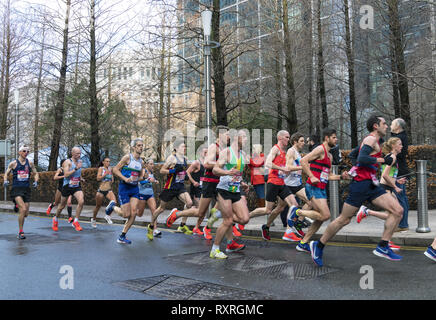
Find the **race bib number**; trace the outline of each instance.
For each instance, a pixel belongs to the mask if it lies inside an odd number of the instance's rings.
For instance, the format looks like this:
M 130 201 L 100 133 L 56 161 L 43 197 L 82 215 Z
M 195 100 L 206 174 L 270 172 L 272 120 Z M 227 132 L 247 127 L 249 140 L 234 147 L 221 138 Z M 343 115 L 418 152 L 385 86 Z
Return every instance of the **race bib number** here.
M 325 183 L 329 182 L 328 181 L 329 173 L 329 168 L 323 168 L 320 176 L 320 182 Z
M 242 182 L 242 172 L 241 174 L 235 175 L 229 183 L 229 191 L 233 192 L 237 192 L 239 190 L 241 182 Z
M 184 183 L 185 180 L 186 172 L 184 171 L 177 173 L 175 182 L 178 183 Z
M 22 171 L 17 171 L 17 180 L 20 181 L 27 181 L 29 178 L 29 173 L 26 169 L 26 171 L 24 170 L 20 170 Z
M 70 179 L 69 186 L 72 187 L 78 187 L 80 183 L 80 177 L 73 177 Z

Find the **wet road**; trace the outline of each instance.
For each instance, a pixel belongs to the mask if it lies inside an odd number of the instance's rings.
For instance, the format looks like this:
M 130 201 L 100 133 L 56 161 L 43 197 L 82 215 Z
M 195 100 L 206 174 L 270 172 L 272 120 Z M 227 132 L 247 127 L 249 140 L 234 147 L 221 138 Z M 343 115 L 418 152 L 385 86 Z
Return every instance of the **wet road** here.
M 244 300 L 269 299 L 436 299 L 436 289 L 433 275 L 436 270 L 436 264 L 426 258 L 423 254 L 424 248 L 407 248 L 401 251 L 403 262 L 390 262 L 372 255 L 373 245 L 329 244 L 324 251 L 324 268 L 317 268 L 312 262 L 309 254 L 297 252 L 294 244 L 281 241 L 266 242 L 255 238 L 243 238 L 239 241 L 248 245 L 241 253 L 231 253 L 226 261 L 219 261 L 208 258 L 211 243 L 202 238 L 163 230 L 163 236 L 151 242 L 145 238 L 145 228 L 133 227 L 127 235 L 133 243 L 129 245 L 118 244 L 116 240 L 122 227 L 118 225 L 98 224 L 98 229 L 92 229 L 89 223 L 82 222 L 83 232 L 77 232 L 64 220 L 60 220 L 58 232 L 51 231 L 51 218 L 28 216 L 25 224 L 26 240 L 16 240 L 17 218 L 14 214 L 0 213 L 0 299 L 118 299 L 137 300 L 168 299 L 175 300 L 194 299 L 240 299 Z

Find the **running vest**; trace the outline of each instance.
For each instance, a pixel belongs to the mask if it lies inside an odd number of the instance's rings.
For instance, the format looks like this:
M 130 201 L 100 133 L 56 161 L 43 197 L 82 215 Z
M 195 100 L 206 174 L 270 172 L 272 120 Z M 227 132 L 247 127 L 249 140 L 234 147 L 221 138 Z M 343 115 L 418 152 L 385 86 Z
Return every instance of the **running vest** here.
M 230 162 L 225 164 L 224 166 L 226 170 L 231 170 L 229 169 L 235 168 L 239 170 L 239 174 L 234 176 L 226 175 L 228 176 L 221 176 L 217 188 L 220 189 L 225 190 L 229 192 L 236 193 L 240 193 L 240 185 L 242 180 L 242 176 L 245 165 L 241 149 L 239 152 L 239 158 L 236 158 L 232 148 L 230 146 L 231 156 Z
M 102 175 L 104 175 L 106 171 L 110 173 L 103 177 L 104 178 L 100 181 L 103 182 L 112 182 L 112 171 L 110 167 L 107 170 L 105 167 L 101 167 L 103 168 L 102 173 Z
M 30 165 L 28 159 L 26 158 L 24 166 L 17 158 L 16 160 L 17 164 L 16 168 L 12 170 L 13 176 L 13 187 L 30 187 Z
M 397 160 L 396 163 L 393 165 L 392 165 L 388 175 L 391 177 L 396 179 L 398 175 L 398 171 L 399 169 Z M 382 172 L 384 171 L 387 165 L 388 164 L 382 164 Z M 388 156 L 390 155 L 392 154 L 388 154 Z
M 71 188 L 76 188 L 80 187 L 80 183 L 81 175 L 82 168 L 79 169 L 73 172 L 73 174 L 68 177 L 64 177 L 63 184 L 63 186 L 69 185 L 67 186 Z M 76 168 L 76 164 L 74 163 L 73 159 L 68 159 L 71 161 L 72 165 L 71 170 L 73 170 Z
M 144 180 L 139 182 L 139 193 L 145 195 L 152 195 L 153 193 L 152 183 L 150 182 L 150 178 L 154 178 L 153 174 L 149 172 L 147 171 L 149 170 L 145 170 L 148 174 L 148 178 Z
M 372 180 L 372 176 L 375 176 L 379 167 L 379 163 L 372 164 L 368 166 L 366 165 L 360 165 L 357 161 L 356 166 L 356 175 L 354 178 L 355 181 Z M 379 141 L 376 142 L 379 146 L 379 152 L 370 156 L 374 158 L 378 158 L 382 157 L 382 149 Z M 362 146 L 362 144 L 359 149 L 359 153 Z
M 213 174 L 212 169 L 205 169 L 205 171 L 204 176 L 202 181 L 207 182 L 219 183 L 220 179 L 220 177 Z M 216 143 L 216 161 L 218 161 L 219 157 L 219 155 L 220 147 L 218 143 Z
M 317 178 L 321 181 L 317 184 L 312 184 L 310 178 L 307 179 L 307 183 L 313 186 L 323 190 L 325 189 L 327 184 L 331 166 L 331 162 L 324 144 L 321 144 L 324 150 L 324 159 L 320 160 L 315 160 L 311 162 L 310 163 L 310 170 L 316 178 Z
M 186 158 L 183 158 L 183 162 L 182 162 L 178 159 L 176 155 L 173 156 L 176 158 L 176 166 L 183 166 L 184 170 L 176 173 L 168 174 L 167 176 L 167 180 L 165 185 L 164 188 L 165 189 L 177 190 L 183 187 L 186 175 L 186 169 L 187 165 Z
M 271 183 L 275 185 L 284 185 L 284 178 L 287 176 L 280 170 L 274 169 L 270 169 L 267 183 Z M 282 151 L 278 145 L 274 145 L 279 149 L 280 153 L 272 162 L 277 166 L 281 167 L 285 167 L 286 165 L 286 152 Z
M 289 175 L 284 180 L 286 185 L 289 186 L 296 187 L 302 185 L 302 174 L 301 170 L 297 170 L 299 171 L 291 171 Z M 293 163 L 294 166 L 300 166 L 301 156 L 299 152 L 294 148 L 292 147 L 295 153 L 296 157 L 296 158 Z
M 62 189 L 64 180 L 64 178 L 60 179 L 58 181 L 58 188 Z M 58 176 L 64 176 L 64 172 L 62 167 L 60 168 L 61 170 L 61 174 Z
M 121 180 L 120 183 L 128 185 L 132 185 L 136 186 L 138 183 L 139 177 L 142 170 L 142 159 L 139 158 L 139 160 L 135 159 L 131 153 L 130 155 L 130 163 L 121 168 L 121 173 L 124 177 L 129 178 L 131 178 L 132 182 L 130 183 L 124 182 L 126 181 Z
M 190 173 L 193 180 L 200 183 L 199 187 L 201 188 L 202 186 L 203 181 L 204 177 L 205 169 L 202 163 L 200 161 L 200 170 L 197 172 Z

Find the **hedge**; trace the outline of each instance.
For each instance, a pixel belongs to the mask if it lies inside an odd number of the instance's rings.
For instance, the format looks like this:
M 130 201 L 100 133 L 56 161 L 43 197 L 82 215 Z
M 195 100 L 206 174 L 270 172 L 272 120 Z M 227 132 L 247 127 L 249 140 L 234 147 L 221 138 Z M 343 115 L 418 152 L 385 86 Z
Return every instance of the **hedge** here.
M 44 202 L 48 203 L 53 201 L 58 182 L 53 180 L 55 172 L 39 172 L 40 180 L 37 188 L 32 188 L 32 202 Z M 427 170 L 436 174 L 436 145 L 420 145 L 418 146 L 409 146 L 409 155 L 407 163 L 411 172 L 416 171 L 415 159 L 428 160 Z M 84 192 L 86 205 L 95 205 L 95 194 L 99 184 L 96 179 L 97 173 L 97 168 L 82 169 L 82 177 L 87 181 L 81 185 Z M 416 177 L 412 175 L 407 185 L 407 193 L 411 210 L 417 210 L 417 200 Z M 428 177 L 428 205 L 429 209 L 436 209 L 436 175 L 432 175 Z M 154 174 L 159 183 L 154 184 L 154 190 L 158 202 L 158 196 L 163 188 L 166 177 L 159 174 L 160 165 L 156 163 Z M 248 205 L 251 211 L 256 207 L 256 196 L 252 187 L 247 197 Z M 349 150 L 342 151 L 343 164 L 349 169 L 352 165 L 348 156 Z M 176 207 L 183 210 L 183 205 L 180 201 L 176 199 L 169 203 L 169 207 Z M 245 181 L 250 181 L 249 177 L 251 177 L 247 166 L 244 175 Z M 116 196 L 118 188 L 118 178 L 113 185 L 113 190 Z M 349 182 L 345 181 L 341 181 L 341 189 L 345 189 Z M 186 181 L 185 185 L 188 192 L 190 184 Z M 1 184 L 0 189 L 1 194 L 3 194 L 3 184 Z M 7 200 L 10 200 L 9 195 L 10 187 L 9 187 Z M 12 175 L 9 175 L 9 181 L 12 181 Z M 1 182 L 4 175 L 0 174 Z M 342 195 L 345 199 L 346 190 Z

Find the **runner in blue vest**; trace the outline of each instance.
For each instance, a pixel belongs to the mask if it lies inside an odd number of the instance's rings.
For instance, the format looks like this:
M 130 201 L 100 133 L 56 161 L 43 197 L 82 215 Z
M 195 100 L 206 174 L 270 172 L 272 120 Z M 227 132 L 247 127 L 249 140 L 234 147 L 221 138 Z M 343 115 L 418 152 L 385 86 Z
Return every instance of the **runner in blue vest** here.
M 143 162 L 140 156 L 143 152 L 144 144 L 142 138 L 136 138 L 131 143 L 132 153 L 125 155 L 116 166 L 112 170 L 113 174 L 119 178 L 120 180 L 118 192 L 119 203 L 121 207 L 123 217 L 127 219 L 122 232 L 117 241 L 118 243 L 127 244 L 131 244 L 131 241 L 126 238 L 126 234 L 134 222 L 139 204 L 139 189 L 138 185 L 139 181 L 143 179 L 144 175 Z M 116 208 L 113 209 L 118 212 Z
M 5 174 L 4 186 L 6 187 L 10 182 L 6 179 L 12 170 L 13 176 L 12 190 L 10 194 L 11 198 L 15 201 L 19 209 L 19 219 L 18 217 L 19 230 L 18 239 L 22 240 L 26 238 L 23 231 L 24 221 L 28 215 L 31 196 L 30 181 L 31 173 L 34 173 L 34 181 L 33 186 L 37 187 L 39 176 L 37 171 L 33 163 L 26 158 L 29 152 L 29 148 L 26 146 L 21 146 L 19 149 L 19 157 L 10 163 Z
M 52 228 L 54 231 L 58 231 L 58 219 L 62 211 L 65 207 L 67 203 L 67 199 L 71 196 L 75 197 L 78 203 L 76 209 L 76 214 L 73 222 L 72 223 L 73 228 L 77 231 L 82 231 L 82 228 L 79 223 L 79 219 L 84 203 L 84 196 L 83 192 L 81 188 L 81 182 L 86 181 L 81 177 L 82 170 L 81 151 L 79 147 L 74 147 L 71 152 L 71 158 L 64 161 L 62 166 L 64 173 L 64 178 L 62 190 L 61 195 L 61 201 L 58 207 L 55 215 L 52 221 Z

